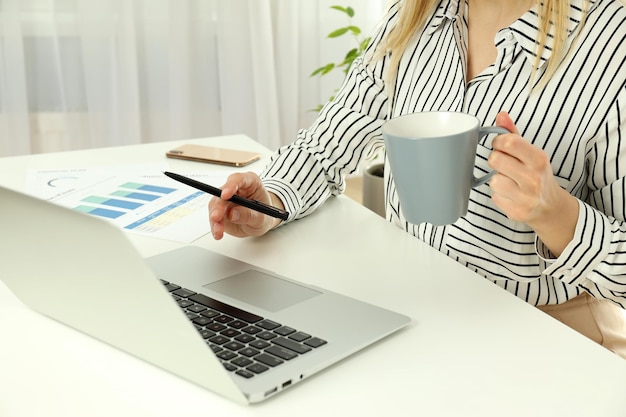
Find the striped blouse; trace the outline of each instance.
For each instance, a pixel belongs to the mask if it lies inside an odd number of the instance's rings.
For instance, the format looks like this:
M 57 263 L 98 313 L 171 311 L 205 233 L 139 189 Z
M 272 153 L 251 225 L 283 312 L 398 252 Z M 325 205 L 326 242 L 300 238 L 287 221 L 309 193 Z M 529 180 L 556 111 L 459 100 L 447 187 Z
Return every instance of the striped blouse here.
M 539 18 L 533 8 L 510 26 L 499 31 L 494 40 L 498 51 L 496 61 L 473 79 L 466 83 L 467 21 L 467 1 L 442 0 L 421 32 L 414 36 L 401 60 L 392 100 L 384 83 L 388 59 L 374 61 L 356 60 L 335 99 L 324 107 L 311 127 L 300 131 L 293 143 L 278 150 L 261 176 L 267 189 L 281 198 L 290 214 L 289 221 L 308 215 L 330 197 L 345 190 L 345 176 L 356 171 L 360 163 L 383 145 L 381 126 L 386 119 L 418 111 L 457 111 L 475 115 L 486 125 L 494 125 L 497 112 L 504 110 L 510 114 L 521 135 L 548 154 L 557 182 L 579 200 L 579 215 L 574 238 L 558 258 L 551 255 L 527 225 L 509 220 L 491 201 L 488 184 L 480 186 L 471 191 L 468 213 L 452 225 L 410 224 L 403 217 L 393 180 L 386 169 L 385 178 L 386 219 L 484 277 L 533 305 L 562 303 L 585 291 L 626 308 L 626 66 L 626 9 L 619 0 L 592 0 L 581 34 L 545 89 L 530 94 L 528 85 L 536 55 L 534 42 L 538 37 Z M 475 172 L 477 176 L 489 171 L 487 163 L 492 137 L 486 137 L 478 145 Z M 391 8 L 373 37 L 369 53 L 398 20 L 396 4 Z M 570 5 L 569 42 L 574 42 L 574 36 L 581 21 L 583 0 L 571 0 Z M 548 45 L 541 57 L 540 76 L 551 53 Z

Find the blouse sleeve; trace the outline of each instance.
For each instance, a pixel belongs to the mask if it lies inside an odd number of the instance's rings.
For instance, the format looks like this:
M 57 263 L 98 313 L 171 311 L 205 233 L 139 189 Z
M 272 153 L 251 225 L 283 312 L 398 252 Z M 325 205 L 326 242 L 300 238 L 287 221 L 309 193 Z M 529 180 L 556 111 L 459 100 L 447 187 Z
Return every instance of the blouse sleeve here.
M 323 107 L 314 123 L 307 129 L 299 130 L 295 142 L 279 149 L 272 157 L 269 164 L 261 175 L 265 187 L 281 199 L 290 215 L 287 221 L 303 217 L 309 214 L 322 204 L 328 197 L 342 193 L 345 189 L 345 177 L 357 170 L 361 161 L 373 155 L 383 144 L 380 128 L 387 115 L 388 100 L 383 79 L 386 58 L 374 61 L 369 59 L 395 19 L 397 9 L 393 5 L 373 37 L 368 48 L 363 55 L 355 60 L 335 98 Z
M 588 171 L 587 187 L 590 191 L 588 197 L 579 202 L 579 215 L 573 239 L 563 252 L 544 272 L 569 284 L 577 286 L 594 296 L 611 300 L 626 309 L 626 125 L 626 89 L 623 87 L 620 95 L 611 109 L 603 126 L 603 130 L 599 132 L 594 143 L 589 146 L 587 160 Z

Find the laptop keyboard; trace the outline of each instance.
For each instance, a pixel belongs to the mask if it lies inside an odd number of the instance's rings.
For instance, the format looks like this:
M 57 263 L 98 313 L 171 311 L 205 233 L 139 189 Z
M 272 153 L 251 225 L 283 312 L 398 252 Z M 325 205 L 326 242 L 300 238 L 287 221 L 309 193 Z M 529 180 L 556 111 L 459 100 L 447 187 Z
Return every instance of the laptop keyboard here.
M 225 368 L 244 378 L 251 378 L 326 344 L 325 340 L 221 302 L 167 281 L 161 280 L 211 349 L 222 362 Z

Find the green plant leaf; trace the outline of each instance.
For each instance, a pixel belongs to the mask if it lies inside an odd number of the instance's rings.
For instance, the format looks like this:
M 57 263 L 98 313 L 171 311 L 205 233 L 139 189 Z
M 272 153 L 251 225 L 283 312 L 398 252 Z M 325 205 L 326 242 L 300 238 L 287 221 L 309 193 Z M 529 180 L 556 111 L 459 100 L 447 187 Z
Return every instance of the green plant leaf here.
M 359 54 L 359 50 L 356 48 L 354 48 L 348 52 L 345 56 L 344 58 L 344 62 L 349 60 L 351 61 L 355 59 Z
M 351 24 L 351 19 L 355 14 L 354 8 L 347 6 L 334 5 L 329 7 L 345 14 L 348 16 L 348 26 L 337 29 L 328 34 L 326 38 L 336 38 L 346 34 L 347 33 L 354 38 L 358 46 L 348 51 L 341 63 L 330 63 L 315 70 L 309 77 L 319 76 L 323 76 L 331 72 L 335 69 L 341 69 L 344 74 L 347 74 L 355 59 L 369 46 L 370 38 L 360 39 L 362 32 L 359 27 Z M 321 103 L 316 109 L 312 110 L 318 112 L 324 107 Z M 335 96 L 334 95 L 329 98 L 330 101 L 334 100 Z
M 351 25 L 352 26 L 348 26 L 348 30 L 350 30 L 351 31 L 353 35 L 357 36 L 361 34 L 361 29 L 359 27 Z
M 321 75 L 324 75 L 330 72 L 335 68 L 335 64 L 334 63 L 330 63 L 328 64 L 322 68 Z
M 335 38 L 343 35 L 349 31 L 350 30 L 349 27 L 345 27 L 343 28 L 337 29 L 331 32 L 327 37 L 330 38 Z
M 368 47 L 371 40 L 371 37 L 367 37 L 361 42 L 360 46 L 360 50 L 363 51 Z
M 319 67 L 321 68 L 318 68 L 310 74 L 310 77 L 313 77 L 319 74 L 323 71 L 324 67 Z
M 330 6 L 331 9 L 337 10 L 347 14 L 347 11 L 345 7 L 337 5 Z
M 354 13 L 355 15 L 353 8 L 349 7 L 345 7 L 337 5 L 336 5 L 329 7 L 332 9 L 340 11 L 346 14 L 350 17 L 354 17 Z
M 318 68 L 311 73 L 309 77 L 313 77 L 317 75 L 321 76 L 326 74 L 331 71 L 335 68 L 335 64 L 334 63 L 330 63 Z

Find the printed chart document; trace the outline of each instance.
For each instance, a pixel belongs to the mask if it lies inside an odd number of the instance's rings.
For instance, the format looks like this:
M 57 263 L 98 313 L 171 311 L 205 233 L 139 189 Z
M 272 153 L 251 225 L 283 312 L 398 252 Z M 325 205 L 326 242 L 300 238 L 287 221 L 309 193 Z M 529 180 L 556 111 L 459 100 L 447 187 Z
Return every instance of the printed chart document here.
M 103 218 L 130 232 L 186 243 L 189 243 L 211 231 L 208 220 L 208 202 L 212 196 L 177 182 L 161 174 L 167 167 L 117 167 L 33 170 L 28 173 L 26 188 L 28 192 L 40 198 L 86 213 Z M 227 175 L 223 173 L 184 174 L 203 182 L 219 187 L 225 182 Z

